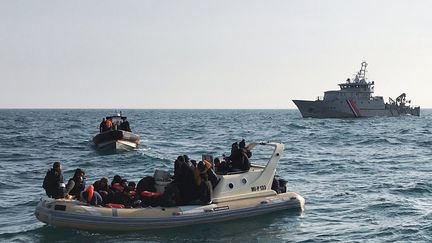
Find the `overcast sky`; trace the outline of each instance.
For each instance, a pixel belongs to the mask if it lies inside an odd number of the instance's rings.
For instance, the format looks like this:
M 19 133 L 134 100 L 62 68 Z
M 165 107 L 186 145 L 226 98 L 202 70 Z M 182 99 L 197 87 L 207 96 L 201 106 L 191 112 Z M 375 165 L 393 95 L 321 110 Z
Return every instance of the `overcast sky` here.
M 341 0 L 219 1 L 147 1 L 143 0 L 131 1 L 48 1 L 0 0 L 0 108 L 235 108 L 295 108 L 292 99 L 314 99 L 325 91 L 338 89 L 338 84 L 358 71 L 362 59 L 368 62 L 368 79 L 375 81 L 375 95 L 396 97 L 404 91 L 412 102 L 425 108 L 432 108 L 432 1 L 364 0 Z

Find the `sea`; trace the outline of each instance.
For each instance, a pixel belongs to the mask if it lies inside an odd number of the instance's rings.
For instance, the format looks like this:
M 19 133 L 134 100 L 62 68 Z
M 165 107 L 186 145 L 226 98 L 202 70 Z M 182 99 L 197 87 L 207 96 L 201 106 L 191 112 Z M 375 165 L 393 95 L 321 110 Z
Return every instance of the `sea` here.
M 116 154 L 102 154 L 94 149 L 91 138 L 97 134 L 102 118 L 114 114 L 114 110 L 96 109 L 1 109 L 0 117 L 0 242 L 432 242 L 432 110 L 422 109 L 421 116 L 381 117 L 354 119 L 303 119 L 298 110 L 121 110 L 127 116 L 133 131 L 141 136 L 141 144 L 137 150 Z M 99 232 L 55 227 L 39 222 L 34 215 L 36 205 L 45 194 L 41 184 L 45 175 L 55 161 L 61 161 L 66 181 L 77 167 L 86 171 L 86 183 L 89 184 L 104 176 L 111 178 L 117 174 L 131 181 L 137 181 L 144 176 L 153 175 L 155 168 L 173 172 L 174 162 L 178 155 L 187 154 L 191 159 L 200 160 L 203 153 L 216 156 L 229 155 L 231 144 L 242 139 L 247 142 L 260 141 L 282 142 L 286 147 L 276 173 L 288 181 L 288 190 L 300 193 L 306 200 L 304 212 L 287 210 L 261 216 L 210 224 L 193 225 L 169 229 L 121 233 L 115 232 Z M 266 162 L 264 152 L 253 154 L 251 161 L 259 163 Z

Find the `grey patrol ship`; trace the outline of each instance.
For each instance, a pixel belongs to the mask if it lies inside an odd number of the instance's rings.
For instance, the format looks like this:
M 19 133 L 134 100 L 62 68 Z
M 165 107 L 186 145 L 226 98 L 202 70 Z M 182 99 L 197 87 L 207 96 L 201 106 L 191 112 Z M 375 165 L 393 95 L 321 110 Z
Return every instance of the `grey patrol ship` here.
M 385 103 L 382 96 L 372 96 L 374 88 L 374 81 L 368 82 L 365 77 L 367 64 L 364 60 L 361 64 L 361 68 L 353 80 L 348 78 L 345 83 L 339 84 L 341 90 L 326 91 L 322 100 L 319 96 L 316 101 L 300 100 L 293 100 L 304 118 L 353 118 L 379 116 L 397 116 L 406 114 L 409 115 L 420 116 L 420 107 L 412 107 L 409 105 L 412 101 L 406 100 L 406 94 L 404 93 L 399 96 L 394 100 L 390 98 L 388 103 Z

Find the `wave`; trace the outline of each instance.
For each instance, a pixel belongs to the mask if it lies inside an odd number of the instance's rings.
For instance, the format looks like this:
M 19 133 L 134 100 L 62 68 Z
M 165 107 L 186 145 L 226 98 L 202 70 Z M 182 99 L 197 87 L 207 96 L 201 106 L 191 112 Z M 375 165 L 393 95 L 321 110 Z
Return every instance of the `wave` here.
M 288 128 L 295 129 L 299 130 L 308 129 L 308 127 L 301 125 L 300 125 L 296 123 L 289 123 L 286 127 Z
M 406 187 L 393 189 L 392 191 L 398 194 L 415 196 L 422 195 L 427 195 L 432 194 L 432 184 L 428 183 L 415 183 L 414 185 Z

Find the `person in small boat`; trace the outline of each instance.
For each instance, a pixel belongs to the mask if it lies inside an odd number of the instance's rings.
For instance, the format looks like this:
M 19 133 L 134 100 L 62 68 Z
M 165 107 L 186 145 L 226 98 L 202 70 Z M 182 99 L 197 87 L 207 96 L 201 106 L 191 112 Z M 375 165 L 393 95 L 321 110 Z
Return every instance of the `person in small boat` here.
M 249 171 L 250 167 L 250 160 L 249 162 L 250 154 L 249 155 L 248 150 L 245 148 L 244 148 L 240 150 L 241 154 L 240 160 L 241 162 L 241 169 L 244 171 Z
M 100 128 L 99 126 L 100 133 L 101 133 L 107 130 L 106 127 L 106 118 L 103 118 L 102 122 L 100 124 Z
M 159 206 L 161 198 L 153 196 L 157 191 L 155 185 L 155 178 L 152 176 L 146 176 L 139 181 L 136 187 L 135 194 L 135 199 L 137 200 L 141 200 L 141 205 L 142 207 L 155 206 Z
M 246 145 L 245 139 L 242 139 L 239 144 L 239 148 L 242 149 L 243 149 L 247 146 Z
M 85 173 L 82 169 L 78 168 L 77 168 L 74 173 L 73 177 L 69 179 L 69 180 L 66 187 L 67 193 L 74 198 L 78 200 L 80 199 L 80 194 L 85 188 Z
M 111 189 L 113 189 L 113 188 L 116 183 L 121 184 L 122 182 L 122 177 L 119 175 L 115 175 L 113 178 L 112 182 L 111 183 Z
M 113 127 L 112 118 L 107 118 L 106 121 L 106 126 L 107 132 L 109 130 L 113 130 Z
M 224 160 L 221 161 L 219 158 L 215 158 L 214 160 L 214 164 L 215 172 L 219 174 L 226 174 L 229 170 L 228 166 L 226 161 Z
M 195 177 L 197 185 L 199 189 L 199 201 L 203 204 L 207 204 L 211 203 L 212 193 L 213 186 L 209 180 L 208 176 L 208 172 L 211 168 L 211 163 L 207 161 L 200 161 L 197 165 L 196 172 L 197 170 L 199 174 Z
M 130 125 L 126 117 L 122 117 L 122 122 L 120 123 L 119 130 L 123 130 L 126 131 L 131 132 Z
M 182 176 L 182 169 L 184 163 L 185 165 L 185 160 L 184 156 L 178 156 L 174 163 L 174 179 L 180 179 Z
M 246 144 L 245 139 L 241 139 L 243 140 L 239 143 L 239 147 L 242 151 L 244 153 L 248 156 L 246 157 L 249 158 L 252 156 L 252 152 L 246 147 Z
M 181 201 L 179 202 L 181 206 L 182 205 L 186 204 L 192 201 L 197 199 L 199 196 L 199 189 L 195 180 L 195 171 L 194 173 L 195 168 L 191 162 L 189 160 L 190 164 L 185 162 L 184 160 L 184 156 L 179 156 L 180 162 L 180 176 L 176 176 L 175 179 L 176 183 L 177 183 L 180 194 Z
M 205 160 L 203 162 L 205 166 L 208 180 L 209 180 L 212 186 L 212 189 L 214 189 L 218 183 L 219 181 L 215 172 L 213 168 L 215 167 L 209 161 Z
M 140 204 L 142 202 L 136 199 L 135 200 L 136 191 L 135 193 L 134 188 L 129 187 L 126 179 L 123 179 L 121 185 L 119 186 L 114 185 L 115 190 L 112 198 L 110 202 L 110 203 L 121 204 L 125 206 L 126 207 L 134 207 Z M 135 183 L 131 183 L 131 186 L 135 186 Z
M 53 162 L 53 167 L 49 170 L 47 172 L 43 182 L 43 187 L 45 190 L 47 196 L 53 198 L 64 198 L 66 193 L 65 189 L 63 173 L 62 172 L 61 163 L 59 162 Z
M 96 181 L 93 183 L 94 189 L 94 191 L 98 192 L 101 196 L 104 202 L 108 202 L 108 200 L 111 196 L 112 197 L 113 192 L 112 191 L 109 187 L 108 182 L 108 178 L 106 177 L 102 177 L 100 180 Z
M 86 188 L 87 189 L 80 192 L 80 201 L 88 203 L 93 206 L 104 205 L 104 202 L 100 194 L 96 191 L 94 189 L 93 185 L 90 185 Z
M 138 183 L 136 187 L 136 192 L 139 196 L 143 191 L 153 192 L 156 192 L 155 182 L 155 178 L 151 176 L 147 176 L 143 178 L 142 178 Z
M 231 171 L 248 171 L 250 168 L 250 163 L 248 154 L 247 149 L 245 146 L 245 143 L 243 139 L 240 143 L 242 144 L 242 148 L 241 149 L 239 143 L 236 142 L 232 144 L 231 155 L 230 154 L 229 159 L 231 162 Z
M 230 166 L 232 171 L 240 171 L 242 167 L 241 154 L 240 150 L 239 145 L 236 141 L 234 144 L 233 142 L 231 149 L 231 153 L 229 157 L 228 156 L 230 163 L 231 161 L 231 166 Z

